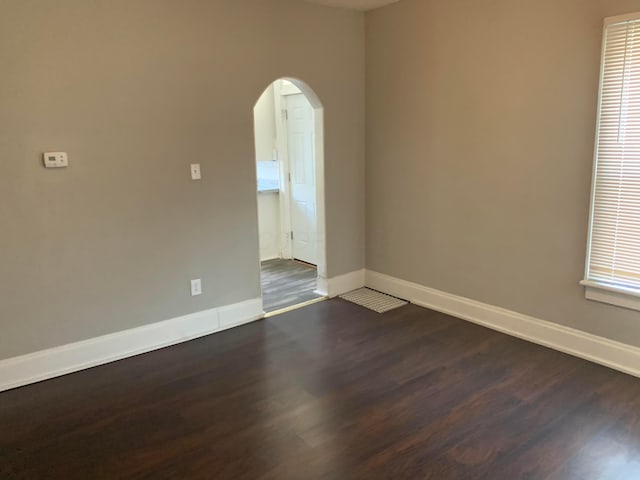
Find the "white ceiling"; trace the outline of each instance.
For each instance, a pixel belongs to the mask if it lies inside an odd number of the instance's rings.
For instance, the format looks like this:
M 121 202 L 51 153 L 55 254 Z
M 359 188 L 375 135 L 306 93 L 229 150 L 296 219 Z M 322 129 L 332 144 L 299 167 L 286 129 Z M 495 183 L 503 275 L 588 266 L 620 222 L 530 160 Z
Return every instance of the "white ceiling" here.
M 398 2 L 400 0 L 305 0 L 312 3 L 313 3 L 336 7 L 365 11 L 373 9 Z

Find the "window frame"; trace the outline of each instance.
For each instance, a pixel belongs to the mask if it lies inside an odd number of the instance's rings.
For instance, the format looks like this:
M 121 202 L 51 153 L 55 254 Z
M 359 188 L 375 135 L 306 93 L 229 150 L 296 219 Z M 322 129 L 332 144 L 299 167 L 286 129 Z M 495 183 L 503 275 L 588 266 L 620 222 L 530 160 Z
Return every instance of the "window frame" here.
M 640 21 L 640 12 L 627 14 L 605 18 L 603 28 L 600 61 L 601 61 L 598 92 L 598 100 L 596 129 L 590 201 L 588 238 L 584 276 L 580 284 L 585 287 L 585 296 L 588 300 L 592 300 L 625 308 L 640 311 L 640 288 L 636 289 L 613 284 L 594 281 L 589 279 L 592 250 L 592 239 L 594 223 L 594 215 L 596 204 L 596 190 L 598 174 L 598 155 L 600 151 L 600 136 L 605 66 L 605 58 L 607 43 L 607 28 L 611 25 L 636 20 Z

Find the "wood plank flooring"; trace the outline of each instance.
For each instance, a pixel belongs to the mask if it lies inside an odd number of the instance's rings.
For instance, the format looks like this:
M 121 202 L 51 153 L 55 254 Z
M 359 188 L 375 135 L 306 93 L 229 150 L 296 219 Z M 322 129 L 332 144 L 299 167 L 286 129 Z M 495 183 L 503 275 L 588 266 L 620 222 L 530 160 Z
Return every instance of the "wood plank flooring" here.
M 311 266 L 292 260 L 277 259 L 261 263 L 261 278 L 263 298 L 263 305 L 265 312 L 271 312 L 321 297 L 315 293 L 317 281 L 317 270 Z
M 344 301 L 335 299 L 169 348 L 0 394 L 0 479 L 368 479 L 485 479 L 489 480 L 544 479 L 640 479 L 640 380 L 635 378 L 438 313 L 411 305 L 380 315 Z

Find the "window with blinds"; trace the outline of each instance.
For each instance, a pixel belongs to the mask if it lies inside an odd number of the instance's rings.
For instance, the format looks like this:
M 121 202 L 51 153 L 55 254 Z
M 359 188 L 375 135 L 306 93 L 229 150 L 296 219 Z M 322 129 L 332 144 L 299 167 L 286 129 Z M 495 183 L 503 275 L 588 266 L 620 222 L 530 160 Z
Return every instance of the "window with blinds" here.
M 590 238 L 585 280 L 581 283 L 589 287 L 640 296 L 640 13 L 636 15 L 610 18 L 605 21 L 594 173 L 590 226 Z

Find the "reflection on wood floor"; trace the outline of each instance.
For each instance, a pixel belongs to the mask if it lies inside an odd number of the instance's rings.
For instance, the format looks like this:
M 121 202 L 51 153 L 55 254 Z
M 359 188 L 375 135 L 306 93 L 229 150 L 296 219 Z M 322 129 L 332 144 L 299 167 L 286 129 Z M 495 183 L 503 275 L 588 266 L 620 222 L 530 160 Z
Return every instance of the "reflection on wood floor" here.
M 263 297 L 264 312 L 270 312 L 321 297 L 315 293 L 317 272 L 316 268 L 293 260 L 278 259 L 264 262 L 261 266 L 261 277 Z
M 241 480 L 640 480 L 640 380 L 630 376 L 439 313 L 410 304 L 382 315 L 337 298 L 188 342 L 0 394 L 0 480 L 112 480 L 116 479 Z

